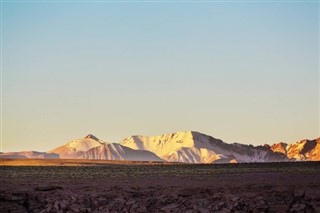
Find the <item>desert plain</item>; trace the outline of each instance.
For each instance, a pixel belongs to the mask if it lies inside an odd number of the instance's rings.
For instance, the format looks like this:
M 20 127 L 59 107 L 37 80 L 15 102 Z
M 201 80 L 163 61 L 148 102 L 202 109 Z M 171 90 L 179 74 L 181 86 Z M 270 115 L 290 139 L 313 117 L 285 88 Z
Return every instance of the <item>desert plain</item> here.
M 71 212 L 149 212 L 244 212 L 320 212 L 320 162 L 315 162 L 258 163 L 240 164 L 198 164 L 120 161 L 88 160 L 44 159 L 0 159 L 0 212 Z

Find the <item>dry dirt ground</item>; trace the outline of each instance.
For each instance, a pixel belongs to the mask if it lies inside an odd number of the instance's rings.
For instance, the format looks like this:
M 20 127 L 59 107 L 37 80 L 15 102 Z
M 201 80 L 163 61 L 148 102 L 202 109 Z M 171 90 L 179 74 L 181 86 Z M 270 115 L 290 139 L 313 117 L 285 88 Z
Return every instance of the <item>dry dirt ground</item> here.
M 246 164 L 209 165 L 205 164 L 163 164 L 155 163 L 107 161 L 49 160 L 0 160 L 0 212 L 191 212 L 320 212 L 320 162 L 292 163 Z

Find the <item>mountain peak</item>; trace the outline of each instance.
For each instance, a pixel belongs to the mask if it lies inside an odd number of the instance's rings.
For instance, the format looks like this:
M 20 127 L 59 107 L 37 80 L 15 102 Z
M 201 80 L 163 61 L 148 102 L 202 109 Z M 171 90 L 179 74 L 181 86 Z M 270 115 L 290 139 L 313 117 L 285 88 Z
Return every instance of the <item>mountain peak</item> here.
M 153 153 L 146 150 L 135 150 L 128 147 L 123 146 L 117 143 L 112 143 L 106 144 L 106 143 L 99 146 L 92 148 L 86 152 L 83 152 L 80 156 L 80 158 L 89 159 L 96 159 L 117 160 L 122 160 L 141 161 L 163 161 L 163 160 Z
M 100 141 L 97 137 L 91 134 L 89 134 L 83 138 L 86 139 L 92 139 L 98 141 Z
M 77 139 L 73 140 L 68 143 L 50 151 L 47 153 L 55 153 L 60 155 L 60 158 L 77 158 L 82 153 L 80 152 L 85 152 L 92 148 L 99 146 L 101 146 L 102 142 L 100 142 L 100 140 L 91 134 L 90 134 L 85 137 L 86 138 L 81 139 Z

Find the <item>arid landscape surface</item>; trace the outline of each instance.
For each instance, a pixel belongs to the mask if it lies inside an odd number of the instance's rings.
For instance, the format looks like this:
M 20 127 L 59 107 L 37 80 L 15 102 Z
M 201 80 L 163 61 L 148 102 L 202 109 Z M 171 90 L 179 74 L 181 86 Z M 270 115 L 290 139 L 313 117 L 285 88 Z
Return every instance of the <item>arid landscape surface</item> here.
M 316 162 L 259 163 L 241 164 L 196 164 L 111 161 L 92 160 L 32 159 L 1 159 L 0 202 L 0 212 L 320 212 L 320 163 Z

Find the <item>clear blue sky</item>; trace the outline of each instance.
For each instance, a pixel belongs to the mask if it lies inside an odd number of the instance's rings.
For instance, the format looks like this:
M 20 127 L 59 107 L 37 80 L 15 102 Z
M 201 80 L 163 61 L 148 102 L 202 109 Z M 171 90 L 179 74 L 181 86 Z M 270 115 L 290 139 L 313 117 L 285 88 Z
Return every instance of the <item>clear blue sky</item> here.
M 230 142 L 250 143 L 255 145 L 282 141 L 291 143 L 304 138 L 312 139 L 320 136 L 319 129 L 319 2 L 278 2 L 274 3 L 260 2 L 223 3 L 219 2 L 148 2 L 122 3 L 102 2 L 91 3 L 59 2 L 21 2 L 3 1 L 2 7 L 3 129 L 3 151 L 34 150 L 46 151 L 89 133 L 109 142 L 118 142 L 129 135 L 156 135 L 186 130 L 199 131 Z

